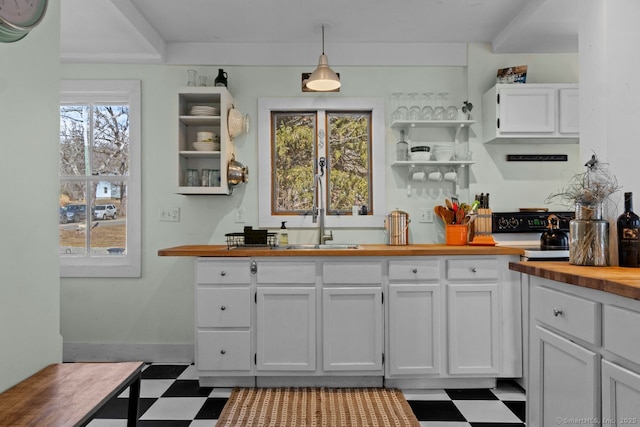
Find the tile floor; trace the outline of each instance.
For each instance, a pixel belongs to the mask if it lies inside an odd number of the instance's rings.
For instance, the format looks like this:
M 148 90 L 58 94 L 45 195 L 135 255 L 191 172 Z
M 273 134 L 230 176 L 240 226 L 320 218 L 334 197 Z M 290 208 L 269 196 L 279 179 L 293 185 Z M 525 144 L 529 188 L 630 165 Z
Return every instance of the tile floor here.
M 150 364 L 143 369 L 140 396 L 140 427 L 213 427 L 232 389 L 210 388 L 200 388 L 198 382 L 194 365 L 185 364 Z M 500 381 L 495 389 L 402 390 L 406 397 L 422 427 L 501 427 L 524 426 L 525 414 L 525 393 L 519 386 L 509 381 Z M 128 392 L 124 393 L 108 402 L 88 425 L 88 427 L 126 427 L 127 400 Z

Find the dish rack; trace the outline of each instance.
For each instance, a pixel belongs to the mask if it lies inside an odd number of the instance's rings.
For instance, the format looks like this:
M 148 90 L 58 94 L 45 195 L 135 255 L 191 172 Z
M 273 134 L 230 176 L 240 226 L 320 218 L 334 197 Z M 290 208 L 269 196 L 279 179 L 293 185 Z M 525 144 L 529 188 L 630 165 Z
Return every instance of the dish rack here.
M 246 228 L 244 232 L 239 232 L 229 233 L 225 235 L 228 249 L 236 248 L 255 247 L 275 247 L 277 242 L 277 233 L 271 233 L 266 230 L 254 230 Z

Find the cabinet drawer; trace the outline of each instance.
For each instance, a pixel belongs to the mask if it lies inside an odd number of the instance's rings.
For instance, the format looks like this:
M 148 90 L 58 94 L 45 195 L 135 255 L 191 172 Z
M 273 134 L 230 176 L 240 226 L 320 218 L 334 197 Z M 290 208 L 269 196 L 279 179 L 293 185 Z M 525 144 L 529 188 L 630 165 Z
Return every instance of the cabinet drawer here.
M 601 304 L 597 302 L 539 286 L 535 286 L 532 291 L 531 300 L 531 309 L 534 315 L 535 319 L 552 327 L 575 337 L 596 345 L 600 345 L 600 322 Z
M 382 267 L 380 262 L 325 262 L 323 265 L 323 282 L 327 284 L 382 284 Z
M 389 281 L 418 281 L 439 280 L 439 261 L 436 259 L 432 260 L 397 260 L 389 261 Z
M 637 364 L 640 364 L 640 313 L 623 308 L 614 306 L 604 305 L 603 318 L 604 329 L 603 333 L 604 339 L 604 348 Z
M 198 370 L 222 370 L 226 371 L 251 370 L 250 331 L 197 331 L 197 338 L 198 342 L 196 358 Z
M 261 284 L 315 284 L 316 280 L 316 266 L 315 262 L 276 262 L 266 261 L 258 263 L 257 274 L 257 282 Z
M 485 280 L 491 279 L 496 280 L 498 277 L 498 263 L 496 258 L 482 259 L 451 259 L 447 260 L 447 265 L 446 269 L 447 273 L 447 278 L 451 280 L 476 280 L 480 279 Z
M 210 288 L 198 287 L 196 297 L 197 319 L 197 326 L 202 327 L 250 327 L 250 310 L 251 304 L 250 291 L 249 287 L 243 287 L 233 288 Z
M 210 260 L 201 258 L 196 261 L 196 283 L 201 284 L 248 284 L 250 280 L 250 266 L 248 260 Z

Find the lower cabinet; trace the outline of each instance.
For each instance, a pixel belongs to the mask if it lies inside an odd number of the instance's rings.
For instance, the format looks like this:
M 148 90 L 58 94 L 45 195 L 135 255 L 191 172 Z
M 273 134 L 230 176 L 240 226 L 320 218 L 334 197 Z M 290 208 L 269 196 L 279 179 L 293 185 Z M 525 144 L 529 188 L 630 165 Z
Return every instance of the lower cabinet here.
M 256 370 L 261 371 L 316 371 L 316 287 L 275 287 L 271 288 L 258 286 L 256 299 L 257 307 L 256 337 L 257 341 Z
M 342 371 L 378 371 L 382 375 L 383 343 L 383 327 L 382 286 L 374 287 L 349 287 L 327 288 L 323 289 L 322 343 L 323 347 L 323 370 L 327 372 Z
M 530 276 L 528 281 L 530 286 L 529 359 L 529 386 L 527 392 L 527 425 L 536 427 L 570 424 L 609 425 L 621 426 L 640 423 L 640 302 L 635 300 L 599 291 L 561 283 L 538 277 Z

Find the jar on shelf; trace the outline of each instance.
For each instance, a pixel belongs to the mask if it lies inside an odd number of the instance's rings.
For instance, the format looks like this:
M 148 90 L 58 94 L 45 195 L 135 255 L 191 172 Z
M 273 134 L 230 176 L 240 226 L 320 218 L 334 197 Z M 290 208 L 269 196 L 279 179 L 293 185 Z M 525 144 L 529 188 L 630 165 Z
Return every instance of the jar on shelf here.
M 575 219 L 570 221 L 569 254 L 569 264 L 591 266 L 605 266 L 609 265 L 609 225 L 608 221 L 603 219 L 603 204 L 576 203 L 575 215 Z

